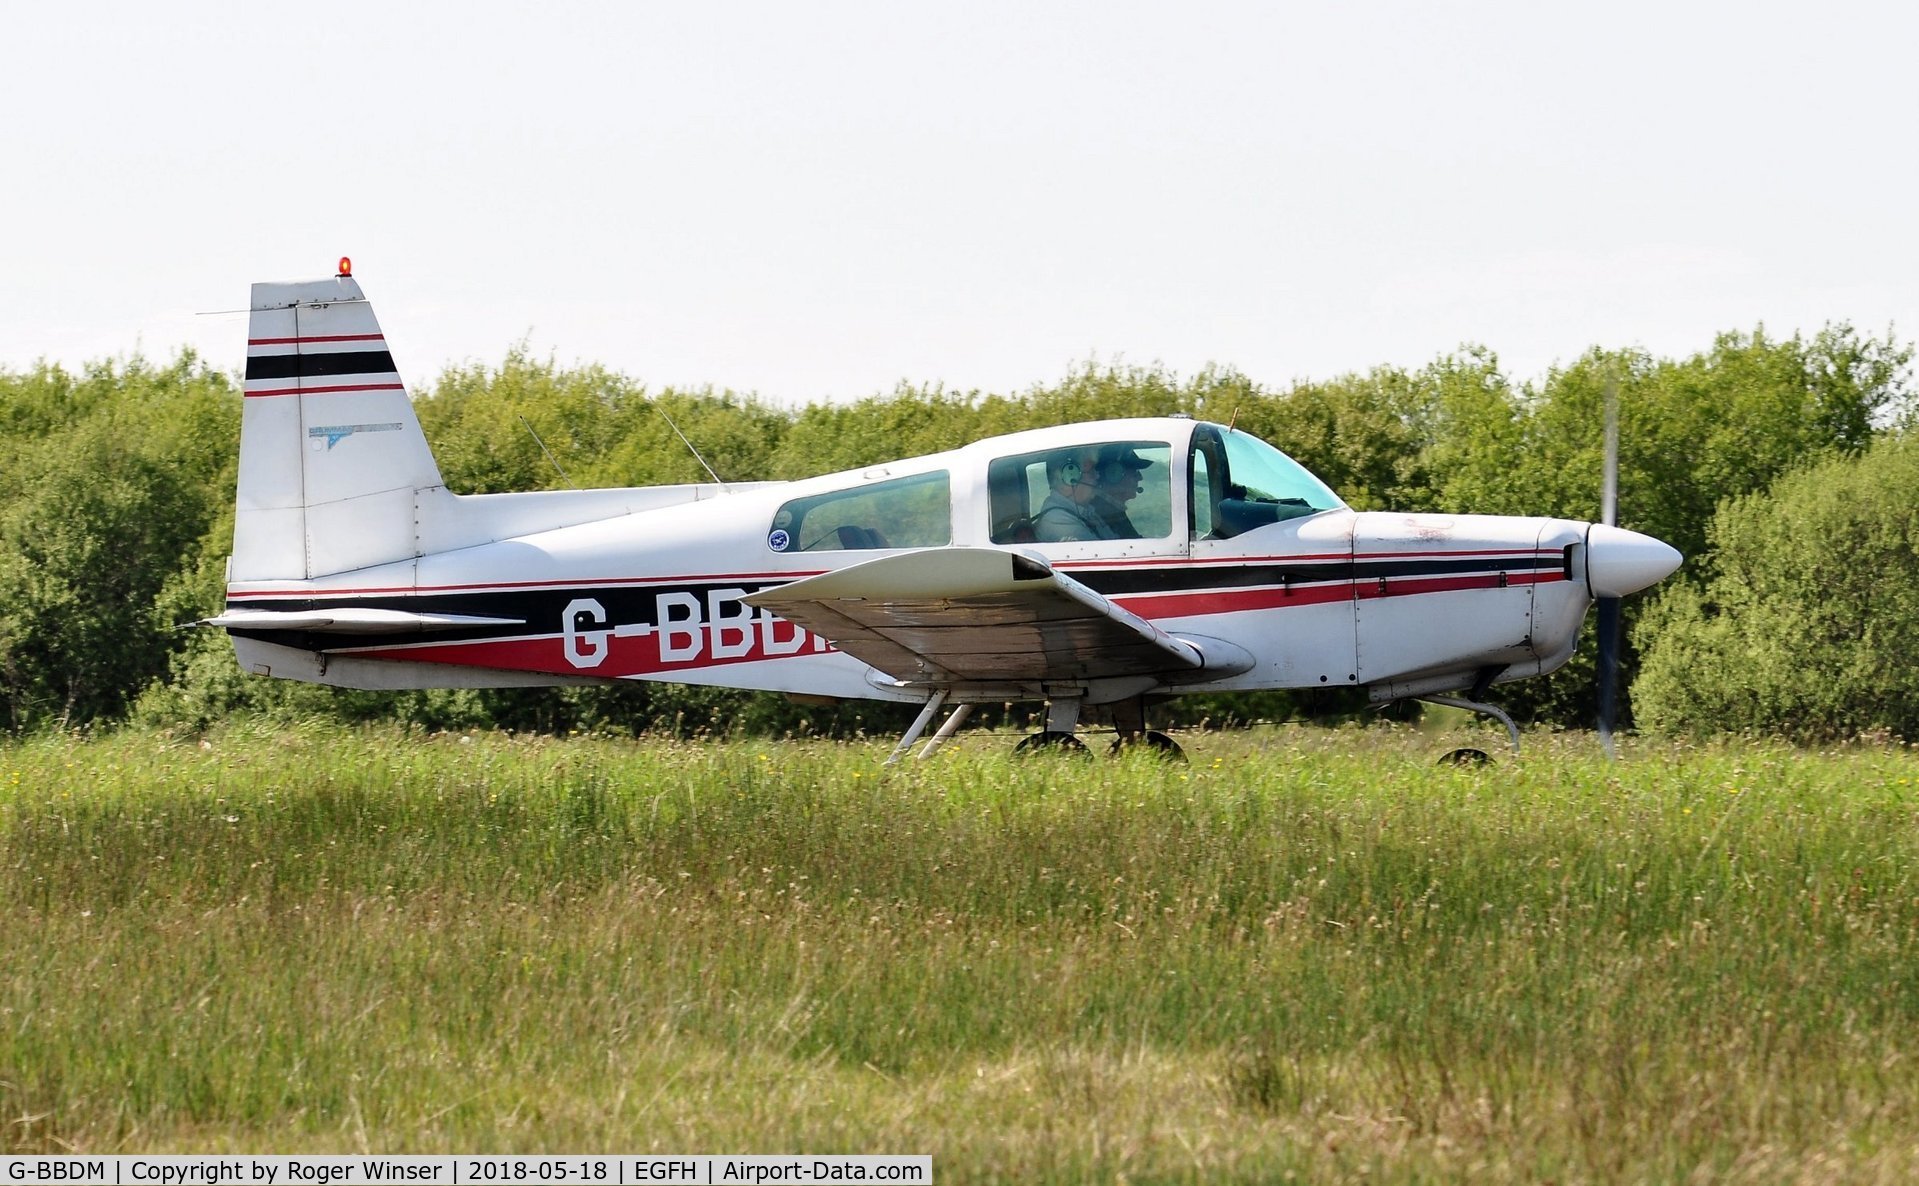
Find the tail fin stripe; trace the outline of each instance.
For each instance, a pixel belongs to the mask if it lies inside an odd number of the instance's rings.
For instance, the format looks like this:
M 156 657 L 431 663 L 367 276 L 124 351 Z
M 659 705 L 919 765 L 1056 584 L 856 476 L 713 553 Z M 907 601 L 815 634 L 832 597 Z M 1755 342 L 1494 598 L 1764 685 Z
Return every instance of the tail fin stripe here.
M 307 353 L 253 356 L 248 359 L 245 377 L 250 380 L 331 375 L 365 375 L 397 373 L 397 368 L 390 353 L 386 351 Z
M 262 390 L 251 390 L 244 392 L 245 398 L 254 398 L 368 391 L 404 390 L 404 383 L 382 383 L 374 384 L 311 386 Z
M 322 342 L 384 341 L 383 333 L 366 334 L 323 335 L 299 337 L 277 337 L 249 338 L 247 344 L 251 346 L 268 345 L 289 345 Z

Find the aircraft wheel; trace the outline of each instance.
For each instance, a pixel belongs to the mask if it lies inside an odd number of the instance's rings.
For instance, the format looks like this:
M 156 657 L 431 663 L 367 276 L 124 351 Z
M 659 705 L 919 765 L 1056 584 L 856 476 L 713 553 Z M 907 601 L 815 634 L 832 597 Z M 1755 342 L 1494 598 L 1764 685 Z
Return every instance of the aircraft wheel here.
M 1043 731 L 1029 736 L 1018 743 L 1013 753 L 1017 757 L 1044 754 L 1061 754 L 1083 756 L 1090 754 L 1087 748 L 1074 733 L 1062 731 Z
M 1476 768 L 1491 765 L 1493 760 L 1485 751 L 1473 748 L 1460 748 L 1447 753 L 1439 759 L 1437 765 L 1467 768 Z
M 1149 752 L 1169 762 L 1187 762 L 1183 749 L 1168 735 L 1159 731 L 1147 731 L 1142 733 L 1121 736 L 1115 740 L 1109 752 L 1114 757 L 1137 751 Z

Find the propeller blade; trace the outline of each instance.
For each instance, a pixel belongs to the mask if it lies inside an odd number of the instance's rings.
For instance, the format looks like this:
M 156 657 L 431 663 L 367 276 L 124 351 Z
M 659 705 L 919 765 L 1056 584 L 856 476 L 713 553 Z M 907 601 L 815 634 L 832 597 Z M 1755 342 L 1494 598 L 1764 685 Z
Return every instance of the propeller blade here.
M 1604 453 L 1601 507 L 1601 522 L 1608 526 L 1617 526 L 1619 426 L 1618 408 L 1619 386 L 1616 372 L 1610 372 L 1606 380 L 1604 414 Z
M 1616 596 L 1597 597 L 1597 730 L 1601 744 L 1608 758 L 1617 758 L 1614 737 L 1622 601 Z M 1619 385 L 1616 369 L 1608 372 L 1604 392 L 1604 455 L 1602 475 L 1601 522 L 1608 527 L 1617 526 L 1619 429 Z
M 1616 757 L 1613 735 L 1615 722 L 1617 682 L 1620 644 L 1621 602 L 1620 597 L 1599 597 L 1597 601 L 1597 676 L 1598 710 L 1597 729 L 1602 746 L 1609 758 Z

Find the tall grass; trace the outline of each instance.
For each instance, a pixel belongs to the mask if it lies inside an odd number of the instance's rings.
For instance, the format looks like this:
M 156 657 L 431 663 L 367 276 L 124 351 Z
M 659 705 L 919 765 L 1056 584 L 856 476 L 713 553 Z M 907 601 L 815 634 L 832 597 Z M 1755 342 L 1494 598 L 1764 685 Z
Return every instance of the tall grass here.
M 1349 1180 L 1905 1180 L 1918 1170 L 1919 761 L 1903 749 L 1801 752 L 1768 745 L 1641 749 L 1610 766 L 1582 739 L 1533 738 L 1526 759 L 1475 772 L 1436 768 L 1417 734 L 1284 730 L 1199 738 L 1190 767 L 1130 760 L 1011 763 L 1001 743 L 976 739 L 927 763 L 882 770 L 883 745 L 644 743 L 237 729 L 189 743 L 141 733 L 0 748 L 0 1147 L 12 1150 L 930 1151 L 941 1178 Z

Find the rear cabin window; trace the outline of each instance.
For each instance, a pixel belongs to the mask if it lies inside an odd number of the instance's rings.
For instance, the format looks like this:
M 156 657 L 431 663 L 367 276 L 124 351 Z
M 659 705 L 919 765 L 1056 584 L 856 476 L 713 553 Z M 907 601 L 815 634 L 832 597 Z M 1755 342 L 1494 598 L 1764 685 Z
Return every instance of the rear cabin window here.
M 791 500 L 777 510 L 768 537 L 768 547 L 775 552 L 866 550 L 944 546 L 951 542 L 950 480 L 947 470 L 872 483 Z
M 997 458 L 989 464 L 990 539 L 996 544 L 1054 543 L 1101 539 L 1161 539 L 1172 535 L 1170 444 L 1156 441 L 1110 441 Z

